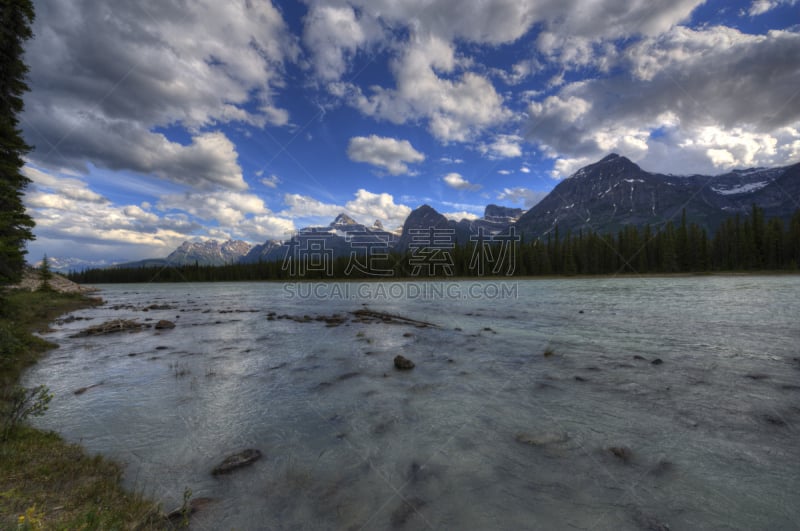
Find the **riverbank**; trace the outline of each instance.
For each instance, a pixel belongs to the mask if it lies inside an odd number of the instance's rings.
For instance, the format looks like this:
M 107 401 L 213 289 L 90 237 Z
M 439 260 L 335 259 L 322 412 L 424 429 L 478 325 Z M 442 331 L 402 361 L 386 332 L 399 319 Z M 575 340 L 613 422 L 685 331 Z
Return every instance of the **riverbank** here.
M 24 425 L 13 430 L 6 441 L 0 443 L 0 529 L 168 529 L 172 527 L 162 517 L 161 507 L 140 495 L 124 491 L 121 486 L 122 466 L 99 456 L 88 456 L 79 445 L 67 443 L 57 433 L 38 430 Z M 93 299 L 79 293 L 33 292 L 25 290 L 11 290 L 3 295 L 3 303 L 0 309 L 0 412 L 6 409 L 11 391 L 18 383 L 24 369 L 36 363 L 43 354 L 57 346 L 33 334 L 47 330 L 49 324 L 60 315 L 100 303 L 99 299 Z

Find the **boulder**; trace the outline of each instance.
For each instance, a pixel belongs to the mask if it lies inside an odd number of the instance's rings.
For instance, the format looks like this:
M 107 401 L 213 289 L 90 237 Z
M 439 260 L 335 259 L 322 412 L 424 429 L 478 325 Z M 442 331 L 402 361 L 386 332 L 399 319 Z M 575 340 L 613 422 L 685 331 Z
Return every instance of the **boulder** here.
M 415 364 L 410 360 L 401 355 L 397 355 L 394 359 L 394 365 L 396 369 L 401 370 L 409 370 L 414 368 Z
M 253 463 L 262 457 L 262 453 L 257 449 L 246 449 L 244 450 L 226 457 L 222 462 L 213 468 L 212 473 L 214 475 L 227 474 L 239 468 L 249 465 Z
M 155 329 L 159 330 L 164 329 L 171 329 L 175 328 L 176 324 L 172 322 L 167 320 L 161 320 L 156 323 L 155 328 Z

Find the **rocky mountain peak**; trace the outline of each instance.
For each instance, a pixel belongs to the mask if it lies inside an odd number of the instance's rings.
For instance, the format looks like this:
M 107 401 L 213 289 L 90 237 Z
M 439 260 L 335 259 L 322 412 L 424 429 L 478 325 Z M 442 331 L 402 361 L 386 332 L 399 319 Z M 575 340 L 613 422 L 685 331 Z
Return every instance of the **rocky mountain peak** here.
M 335 219 L 330 226 L 353 225 L 359 225 L 356 221 L 345 213 L 340 213 Z
M 524 214 L 524 209 L 507 207 L 492 204 L 486 206 L 484 213 L 484 218 L 488 220 L 513 220 Z

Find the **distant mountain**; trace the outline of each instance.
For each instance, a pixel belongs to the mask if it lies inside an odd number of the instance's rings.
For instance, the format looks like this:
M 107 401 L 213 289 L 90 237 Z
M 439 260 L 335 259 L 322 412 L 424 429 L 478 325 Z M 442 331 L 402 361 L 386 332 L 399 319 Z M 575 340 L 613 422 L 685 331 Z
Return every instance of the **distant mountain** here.
M 71 271 L 79 272 L 89 269 L 112 267 L 115 262 L 110 262 L 106 260 L 87 260 L 70 257 L 48 257 L 49 266 L 52 271 L 60 273 L 67 273 Z M 41 267 L 42 261 L 40 260 L 33 265 L 37 268 Z
M 118 264 L 117 267 L 127 268 L 132 267 L 145 267 L 165 265 L 193 265 L 216 266 L 237 263 L 251 250 L 251 245 L 241 240 L 229 240 L 221 243 L 215 239 L 205 241 L 185 241 L 176 249 L 165 258 L 154 258 Z
M 172 264 L 222 265 L 236 263 L 251 250 L 251 245 L 241 240 L 229 240 L 221 243 L 216 240 L 206 240 L 208 241 L 185 242 L 169 255 L 167 256 L 166 261 Z
M 787 221 L 798 208 L 800 200 L 800 163 L 785 167 L 740 169 L 716 176 L 693 175 L 679 176 L 647 172 L 625 157 L 612 153 L 601 160 L 582 168 L 556 186 L 547 196 L 528 211 L 491 204 L 486 206 L 483 217 L 475 220 L 450 220 L 428 205 L 422 205 L 411 212 L 399 233 L 387 231 L 378 219 L 369 227 L 342 212 L 328 225 L 302 228 L 287 240 L 270 240 L 252 247 L 244 241 L 220 242 L 213 240 L 184 243 L 166 257 L 126 263 L 117 267 L 155 266 L 168 264 L 215 265 L 281 261 L 291 257 L 300 260 L 313 254 L 332 259 L 357 253 L 392 251 L 408 252 L 413 243 L 422 247 L 445 247 L 455 244 L 464 245 L 481 233 L 485 235 L 508 234 L 511 226 L 529 242 L 531 238 L 547 236 L 558 225 L 561 235 L 587 228 L 599 233 L 615 232 L 627 225 L 643 226 L 648 223 L 656 229 L 670 221 L 680 223 L 682 210 L 686 209 L 687 221 L 696 223 L 712 234 L 726 218 L 734 214 L 748 215 L 754 203 L 763 209 L 767 218 L 778 217 Z M 77 270 L 112 265 L 103 263 L 51 258 L 51 265 L 55 271 Z
M 283 257 L 282 251 L 284 242 L 277 240 L 268 240 L 263 244 L 253 246 L 248 253 L 239 260 L 240 263 L 253 263 L 273 261 Z
M 428 247 L 445 247 L 450 243 L 465 245 L 474 237 L 481 233 L 486 236 L 507 232 L 509 228 L 523 213 L 523 209 L 504 207 L 490 204 L 485 208 L 484 217 L 475 220 L 463 219 L 459 221 L 449 220 L 444 216 L 428 205 L 423 205 L 414 210 L 405 221 L 399 241 L 395 250 L 402 252 L 408 251 L 411 244 L 415 243 L 424 247 L 424 243 L 429 243 Z M 432 245 L 438 237 L 440 245 Z M 424 231 L 432 231 L 428 235 Z
M 501 223 L 514 223 L 525 211 L 524 209 L 507 207 L 491 204 L 486 206 L 483 219 L 490 222 Z
M 614 232 L 626 225 L 642 226 L 648 224 L 659 226 L 671 220 L 677 224 L 685 207 L 688 222 L 695 222 L 712 233 L 726 217 L 736 213 L 746 214 L 754 202 L 763 208 L 767 216 L 788 219 L 797 208 L 796 200 L 800 197 L 800 164 L 782 168 L 739 170 L 716 176 L 693 175 L 680 177 L 647 172 L 625 157 L 612 154 L 595 163 L 584 167 L 557 185 L 546 197 L 517 220 L 516 225 L 521 232 L 538 237 L 549 233 L 558 225 L 562 235 L 568 230 L 590 229 L 599 232 Z
M 271 262 L 293 257 L 302 260 L 304 256 L 316 255 L 331 259 L 350 256 L 351 252 L 366 253 L 365 249 L 371 246 L 374 252 L 384 252 L 395 247 L 398 239 L 397 235 L 384 229 L 380 221 L 376 220 L 371 227 L 364 226 L 346 214 L 341 213 L 328 226 L 313 226 L 300 229 L 287 241 L 269 240 L 252 248 L 249 253 L 240 260 L 241 263 Z

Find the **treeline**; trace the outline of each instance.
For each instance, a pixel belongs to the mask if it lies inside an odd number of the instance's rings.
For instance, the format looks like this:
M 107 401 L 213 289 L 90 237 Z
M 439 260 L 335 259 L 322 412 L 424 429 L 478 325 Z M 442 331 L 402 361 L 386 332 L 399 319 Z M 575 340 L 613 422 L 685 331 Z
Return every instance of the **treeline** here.
M 82 283 L 241 281 L 345 278 L 351 279 L 370 278 L 449 277 L 571 275 L 776 270 L 797 270 L 800 263 L 800 209 L 795 213 L 787 226 L 780 218 L 765 220 L 763 210 L 754 205 L 748 216 L 737 215 L 726 220 L 711 237 L 697 224 L 686 222 L 685 211 L 679 224 L 667 223 L 658 229 L 629 226 L 615 234 L 601 235 L 592 231 L 560 234 L 558 227 L 545 237 L 529 241 L 523 238 L 513 246 L 495 245 L 489 248 L 479 241 L 438 252 L 434 261 L 413 252 L 360 259 L 359 263 L 368 263 L 369 268 L 357 268 L 350 257 L 339 257 L 314 270 L 294 269 L 282 261 L 216 266 L 186 265 L 131 268 L 94 269 L 69 274 L 69 279 Z

